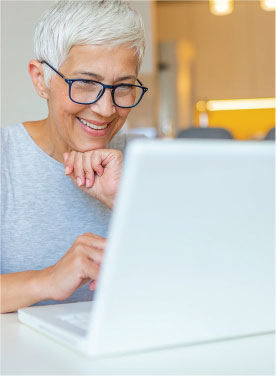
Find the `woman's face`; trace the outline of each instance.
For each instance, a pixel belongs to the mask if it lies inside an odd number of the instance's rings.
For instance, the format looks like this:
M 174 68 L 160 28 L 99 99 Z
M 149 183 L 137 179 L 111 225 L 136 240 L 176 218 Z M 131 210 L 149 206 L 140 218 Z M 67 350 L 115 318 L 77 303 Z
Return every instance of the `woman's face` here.
M 101 98 L 95 103 L 88 105 L 83 105 L 72 102 L 69 97 L 69 86 L 59 75 L 55 75 L 50 82 L 50 87 L 48 93 L 48 99 L 49 115 L 48 120 L 57 140 L 57 142 L 65 151 L 70 150 L 85 151 L 102 148 L 106 147 L 107 144 L 122 127 L 130 111 L 128 108 L 120 108 L 114 105 L 111 94 L 111 90 L 107 89 Z M 134 53 L 134 50 L 121 47 L 110 49 L 104 46 L 100 46 L 78 45 L 71 48 L 68 57 L 59 70 L 66 78 L 75 79 L 87 79 L 99 81 L 105 84 L 112 85 L 123 83 L 135 84 L 136 79 L 137 57 Z M 90 126 L 85 125 L 85 122 L 89 122 Z M 101 129 L 92 129 L 96 127 Z

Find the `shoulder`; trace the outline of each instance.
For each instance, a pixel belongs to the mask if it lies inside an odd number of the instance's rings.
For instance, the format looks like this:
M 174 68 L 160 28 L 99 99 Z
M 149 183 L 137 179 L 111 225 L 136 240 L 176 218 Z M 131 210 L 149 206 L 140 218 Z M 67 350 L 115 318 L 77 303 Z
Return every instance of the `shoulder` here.
M 4 126 L 5 127 L 1 127 L 1 158 L 4 155 L 9 159 L 19 160 L 22 156 L 26 156 L 30 154 L 30 146 L 31 144 L 30 139 L 31 139 L 28 133 L 21 122 L 17 124 Z
M 19 123 L 18 124 L 5 126 L 0 128 L 1 138 L 1 152 L 4 153 L 13 149 L 14 145 L 20 144 L 19 143 L 19 138 L 22 138 L 22 134 L 23 130 L 22 131 L 23 125 Z
M 138 134 L 134 134 L 120 133 L 115 136 L 107 146 L 107 148 L 113 149 L 117 149 L 123 152 L 124 153 L 126 147 L 132 140 L 137 139 L 147 139 L 147 137 L 143 135 Z
M 8 177 L 13 170 L 13 179 L 15 172 L 15 167 L 22 163 L 23 163 L 22 156 L 25 153 L 22 153 L 22 148 L 24 151 L 24 137 L 22 137 L 24 131 L 22 124 L 11 125 L 5 126 L 0 128 L 1 140 L 1 180 L 6 173 Z
M 23 127 L 24 126 L 20 123 L 17 124 L 5 126 L 0 128 L 1 130 L 1 138 L 2 144 L 4 144 L 11 139 L 13 140 L 21 134 L 22 136 Z
M 5 161 L 9 161 L 9 164 L 14 163 L 18 165 L 25 165 L 31 161 L 33 162 L 34 157 L 38 158 L 43 155 L 43 151 L 36 145 L 34 141 L 22 123 L 17 123 L 19 124 L 4 126 L 6 127 L 1 128 L 1 157 Z

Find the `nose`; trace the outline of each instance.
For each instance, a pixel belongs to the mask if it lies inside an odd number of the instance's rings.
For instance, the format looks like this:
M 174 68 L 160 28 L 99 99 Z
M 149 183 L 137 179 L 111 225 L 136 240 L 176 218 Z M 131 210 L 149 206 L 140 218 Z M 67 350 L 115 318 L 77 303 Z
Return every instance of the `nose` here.
M 116 106 L 114 105 L 111 93 L 111 90 L 107 89 L 106 89 L 104 93 L 100 99 L 96 102 L 90 105 L 90 107 L 92 110 L 92 111 L 97 113 L 103 117 L 109 117 L 115 113 L 116 111 Z

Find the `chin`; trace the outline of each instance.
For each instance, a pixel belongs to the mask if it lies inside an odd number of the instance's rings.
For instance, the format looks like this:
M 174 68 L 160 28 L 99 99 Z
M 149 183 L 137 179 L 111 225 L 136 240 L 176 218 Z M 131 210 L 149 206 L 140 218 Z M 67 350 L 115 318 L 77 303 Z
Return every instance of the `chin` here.
M 74 149 L 73 150 L 81 152 L 85 152 L 93 150 L 102 149 L 106 148 L 107 145 L 109 141 L 104 141 L 104 139 L 101 143 L 99 140 L 94 140 L 96 141 L 82 143 L 81 145 L 76 144 Z

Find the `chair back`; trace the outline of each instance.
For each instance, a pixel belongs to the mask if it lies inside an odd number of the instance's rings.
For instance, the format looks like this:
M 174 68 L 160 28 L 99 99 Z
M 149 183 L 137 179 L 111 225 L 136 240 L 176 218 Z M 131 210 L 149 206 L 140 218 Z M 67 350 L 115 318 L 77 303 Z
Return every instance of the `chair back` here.
M 265 140 L 274 140 L 275 142 L 275 127 L 274 127 L 270 129 L 266 135 L 264 139 Z
M 192 127 L 184 130 L 182 130 L 178 133 L 177 138 L 189 138 L 193 139 L 197 138 L 202 139 L 233 139 L 233 137 L 231 133 L 227 130 L 223 128 L 215 127 L 200 128 L 196 127 Z

